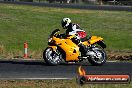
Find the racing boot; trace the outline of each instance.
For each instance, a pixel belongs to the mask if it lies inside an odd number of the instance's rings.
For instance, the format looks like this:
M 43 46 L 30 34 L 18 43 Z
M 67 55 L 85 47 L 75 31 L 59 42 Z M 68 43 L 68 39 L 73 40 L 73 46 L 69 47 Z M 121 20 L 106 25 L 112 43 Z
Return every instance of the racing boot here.
M 86 56 L 87 50 L 86 46 L 82 44 L 77 45 L 80 47 L 81 56 Z

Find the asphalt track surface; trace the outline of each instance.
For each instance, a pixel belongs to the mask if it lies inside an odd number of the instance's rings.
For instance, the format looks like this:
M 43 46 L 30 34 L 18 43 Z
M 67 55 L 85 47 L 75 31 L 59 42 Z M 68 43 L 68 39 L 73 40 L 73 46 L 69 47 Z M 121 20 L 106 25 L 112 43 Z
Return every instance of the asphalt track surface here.
M 119 6 L 105 5 L 100 5 L 102 6 L 98 5 L 86 5 L 72 4 L 55 4 L 43 3 L 29 2 L 6 2 L 0 1 L 0 3 L 14 4 L 23 5 L 29 5 L 36 6 L 51 7 L 66 8 L 82 9 L 95 10 L 101 10 L 116 11 L 132 11 L 132 6 Z
M 81 66 L 86 72 L 86 74 L 129 74 L 132 78 L 132 62 L 108 62 L 102 66 L 93 66 L 88 63 L 84 63 L 70 64 L 72 63 L 68 64 L 64 63 L 60 65 L 56 66 L 49 66 L 44 63 L 44 61 L 40 60 L 28 61 L 30 60 L 22 61 L 21 60 L 9 61 L 1 60 L 0 63 L 0 79 L 70 79 L 75 78 L 78 74 L 78 67 Z

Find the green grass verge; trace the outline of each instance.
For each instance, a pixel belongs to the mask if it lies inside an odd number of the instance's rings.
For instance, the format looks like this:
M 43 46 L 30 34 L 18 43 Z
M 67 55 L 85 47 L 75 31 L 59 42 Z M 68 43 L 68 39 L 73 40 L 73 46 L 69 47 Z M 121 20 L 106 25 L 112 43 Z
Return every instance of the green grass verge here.
M 71 18 L 72 21 L 79 24 L 82 28 L 82 29 L 86 30 L 88 35 L 95 35 L 103 37 L 107 45 L 107 50 L 124 51 L 132 51 L 132 12 L 120 11 L 104 11 L 88 10 L 70 9 L 52 8 L 44 7 L 30 6 L 18 5 L 4 4 L 0 4 L 0 54 L 9 52 L 8 53 L 12 52 L 12 54 L 10 55 L 21 53 L 23 52 L 23 44 L 25 41 L 28 42 L 29 46 L 29 51 L 32 51 L 32 54 L 37 52 L 39 51 L 40 52 L 47 47 L 47 39 L 49 35 L 53 30 L 57 28 L 61 29 L 60 22 L 63 17 L 67 17 Z
M 2 80 L 4 81 L 0 81 L 0 84 L 1 88 L 132 88 L 132 83 L 128 84 L 86 84 L 82 85 L 82 86 L 76 83 L 76 80 L 4 80 L 6 81 Z

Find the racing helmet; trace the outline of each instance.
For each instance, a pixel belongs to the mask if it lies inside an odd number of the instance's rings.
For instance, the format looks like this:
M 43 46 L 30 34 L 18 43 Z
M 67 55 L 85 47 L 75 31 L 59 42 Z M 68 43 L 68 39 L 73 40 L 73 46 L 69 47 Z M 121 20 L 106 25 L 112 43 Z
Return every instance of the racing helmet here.
M 66 29 L 71 22 L 70 18 L 63 18 L 61 22 L 62 27 L 65 29 Z

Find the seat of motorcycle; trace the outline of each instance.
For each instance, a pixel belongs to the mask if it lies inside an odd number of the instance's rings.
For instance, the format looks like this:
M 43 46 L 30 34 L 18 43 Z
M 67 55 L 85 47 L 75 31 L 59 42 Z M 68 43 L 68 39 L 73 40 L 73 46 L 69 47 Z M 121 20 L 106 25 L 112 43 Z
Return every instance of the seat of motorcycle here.
M 87 37 L 79 39 L 81 40 L 81 42 L 87 41 L 89 39 Z

